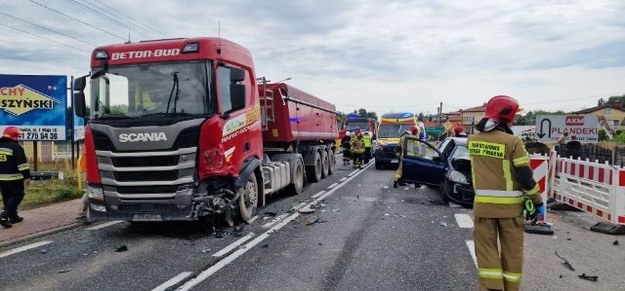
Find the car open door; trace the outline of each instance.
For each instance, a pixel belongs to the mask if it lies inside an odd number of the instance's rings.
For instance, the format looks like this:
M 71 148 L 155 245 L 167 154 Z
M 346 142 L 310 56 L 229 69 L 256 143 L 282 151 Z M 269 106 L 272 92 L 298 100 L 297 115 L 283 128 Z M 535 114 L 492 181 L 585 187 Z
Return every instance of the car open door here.
M 402 146 L 403 155 L 402 166 L 402 176 L 401 181 L 409 183 L 416 183 L 434 186 L 439 186 L 444 176 L 445 163 L 444 162 L 441 154 L 435 147 L 426 141 L 420 140 L 416 137 L 408 137 L 404 139 Z

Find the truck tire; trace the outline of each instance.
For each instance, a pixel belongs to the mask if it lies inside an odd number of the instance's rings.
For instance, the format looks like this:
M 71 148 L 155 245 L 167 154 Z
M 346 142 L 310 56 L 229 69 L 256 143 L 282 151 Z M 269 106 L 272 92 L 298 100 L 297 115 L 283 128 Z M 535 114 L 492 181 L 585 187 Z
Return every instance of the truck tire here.
M 309 166 L 307 167 L 307 171 L 308 177 L 311 182 L 318 182 L 321 180 L 322 176 L 322 165 L 321 156 L 318 151 L 315 151 L 313 161 L 313 166 Z
M 289 195 L 298 195 L 302 192 L 305 178 L 305 173 L 303 161 L 300 157 L 294 160 L 293 170 L 292 172 L 293 178 L 292 176 L 293 183 L 289 184 L 285 189 Z
M 328 175 L 332 175 L 335 171 L 336 163 L 336 158 L 334 155 L 334 151 L 330 148 L 328 148 L 329 165 L 328 170 Z
M 256 215 L 259 198 L 258 183 L 256 175 L 253 172 L 250 176 L 245 186 L 239 189 L 239 212 L 241 220 L 245 221 L 249 220 Z
M 322 166 L 322 174 L 321 176 L 322 178 L 326 178 L 328 176 L 329 172 L 329 162 L 330 164 L 328 152 L 324 149 L 323 148 L 321 152 Z

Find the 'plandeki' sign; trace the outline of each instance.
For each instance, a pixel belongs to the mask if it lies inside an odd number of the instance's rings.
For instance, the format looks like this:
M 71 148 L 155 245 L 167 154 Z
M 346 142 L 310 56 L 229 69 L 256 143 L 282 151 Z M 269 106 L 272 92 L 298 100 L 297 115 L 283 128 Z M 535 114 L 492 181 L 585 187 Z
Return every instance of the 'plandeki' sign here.
M 0 74 L 0 133 L 6 126 L 17 126 L 21 131 L 21 140 L 38 141 L 61 141 L 66 140 L 67 88 L 67 76 L 26 75 L 6 75 Z
M 535 131 L 537 140 L 544 143 L 553 143 L 557 141 L 560 136 L 564 135 L 564 133 L 569 133 L 566 141 L 577 140 L 583 143 L 596 143 L 598 140 L 598 135 L 599 121 L 597 115 L 586 114 L 588 115 L 545 115 L 537 116 L 536 123 L 536 127 Z

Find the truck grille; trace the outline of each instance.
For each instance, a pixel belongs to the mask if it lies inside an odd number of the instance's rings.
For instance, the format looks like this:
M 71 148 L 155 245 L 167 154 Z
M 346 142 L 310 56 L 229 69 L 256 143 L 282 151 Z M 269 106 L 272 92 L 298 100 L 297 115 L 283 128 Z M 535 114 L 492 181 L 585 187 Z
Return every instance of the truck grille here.
M 142 195 L 147 199 L 161 199 L 170 198 L 179 190 L 180 186 L 184 186 L 194 182 L 194 178 L 196 154 L 196 147 L 162 151 L 128 152 L 96 151 L 101 178 L 104 189 L 110 195 L 115 195 L 123 199 L 142 199 Z

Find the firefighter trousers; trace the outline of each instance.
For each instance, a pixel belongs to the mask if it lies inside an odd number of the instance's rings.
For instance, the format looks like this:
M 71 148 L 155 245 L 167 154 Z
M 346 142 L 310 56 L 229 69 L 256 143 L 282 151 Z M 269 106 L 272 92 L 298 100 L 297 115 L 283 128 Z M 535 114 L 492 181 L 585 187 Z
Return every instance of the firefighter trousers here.
M 520 283 L 523 266 L 523 255 L 524 221 L 521 214 L 520 216 L 511 218 L 491 218 L 475 217 L 474 236 L 476 256 L 477 256 L 479 278 L 480 286 L 485 289 L 502 290 L 519 290 Z
M 394 182 L 400 182 L 403 172 L 403 157 L 401 154 L 398 158 L 399 162 L 398 163 L 398 167 L 394 175 Z
M 24 196 L 24 181 L 20 179 L 21 180 L 7 181 L 0 181 L 0 190 L 4 204 L 4 210 L 0 213 L 0 217 L 5 218 L 14 218 L 18 216 L 17 209 L 22 200 Z

